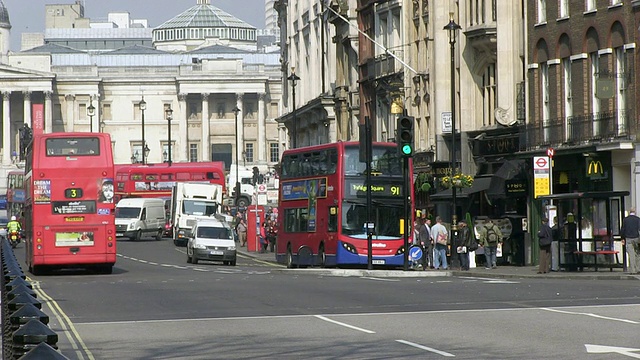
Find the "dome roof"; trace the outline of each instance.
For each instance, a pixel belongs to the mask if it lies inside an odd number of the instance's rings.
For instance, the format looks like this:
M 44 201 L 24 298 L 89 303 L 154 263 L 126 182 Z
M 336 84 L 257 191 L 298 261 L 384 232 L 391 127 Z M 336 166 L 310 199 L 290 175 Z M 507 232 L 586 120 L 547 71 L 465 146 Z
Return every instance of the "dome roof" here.
M 0 28 L 11 28 L 10 20 L 8 11 L 3 1 L 4 0 L 0 0 Z
M 154 29 L 155 30 L 166 29 L 189 28 L 223 28 L 227 27 L 234 28 L 257 29 L 255 27 L 225 12 L 220 9 L 209 4 L 209 0 L 198 0 L 198 4 L 169 20 Z

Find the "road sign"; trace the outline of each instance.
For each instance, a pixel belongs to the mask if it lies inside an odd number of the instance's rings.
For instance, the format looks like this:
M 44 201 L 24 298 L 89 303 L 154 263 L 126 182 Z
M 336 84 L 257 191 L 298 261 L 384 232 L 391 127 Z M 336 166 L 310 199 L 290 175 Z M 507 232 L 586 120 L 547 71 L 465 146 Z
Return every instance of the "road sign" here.
M 547 151 L 547 155 L 550 159 L 551 158 L 554 156 L 555 152 L 556 151 L 552 148 L 548 148 Z
M 258 192 L 266 192 L 267 190 L 267 189 L 266 185 L 262 184 L 259 184 L 257 187 Z
M 409 253 L 409 260 L 414 261 L 420 260 L 422 257 L 423 253 L 421 247 L 417 245 L 415 245 L 411 247 Z

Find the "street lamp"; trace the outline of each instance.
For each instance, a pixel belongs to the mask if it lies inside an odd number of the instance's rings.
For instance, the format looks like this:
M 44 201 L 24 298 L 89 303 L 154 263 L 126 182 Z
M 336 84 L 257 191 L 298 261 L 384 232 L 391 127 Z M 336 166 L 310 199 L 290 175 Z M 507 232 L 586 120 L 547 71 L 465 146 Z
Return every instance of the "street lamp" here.
M 145 144 L 143 151 L 143 164 L 146 164 L 147 162 L 147 158 L 149 154 L 150 150 L 147 144 Z
M 239 169 L 239 149 L 238 126 L 238 115 L 241 110 L 236 106 L 232 110 L 235 116 L 236 135 L 235 138 L 236 142 L 235 155 L 236 153 L 235 159 L 236 171 L 235 198 L 235 204 L 237 207 L 238 203 L 240 194 L 240 190 Z
M 296 87 L 296 82 L 301 79 L 295 73 L 295 67 L 291 67 L 291 75 L 287 79 L 291 81 L 292 87 L 292 140 L 291 144 L 293 149 L 297 147 L 297 136 L 296 101 L 296 93 L 295 91 Z
M 137 160 L 139 153 L 137 150 L 132 154 L 131 159 L 131 163 L 134 164 L 138 162 Z
M 172 115 L 173 111 L 171 107 L 170 107 L 165 110 L 165 116 L 167 121 L 168 127 L 168 156 L 167 161 L 168 159 L 168 166 L 171 166 L 172 162 L 171 150 L 172 146 L 171 139 L 171 127 Z
M 93 96 L 91 96 L 90 99 L 90 104 L 87 108 L 86 110 L 87 114 L 90 118 L 90 132 L 93 132 L 93 117 L 95 114 L 95 108 L 93 105 Z
M 148 147 L 146 146 L 145 135 L 145 117 L 146 103 L 143 95 L 142 98 L 140 102 L 139 103 L 139 107 L 141 112 L 142 130 L 142 147 L 144 152 L 143 154 L 142 163 L 145 164 L 146 162 L 146 156 L 144 156 L 147 152 Z
M 448 31 L 450 47 L 451 83 L 450 89 L 451 91 L 451 111 L 452 129 L 451 134 L 452 139 L 450 151 L 451 171 L 451 178 L 456 174 L 456 162 L 455 158 L 456 152 L 456 131 L 455 82 L 455 44 L 457 31 L 461 29 L 461 26 L 454 21 L 454 13 L 450 11 L 450 21 L 443 29 Z M 452 204 L 453 208 L 452 215 L 452 223 L 451 227 L 452 231 L 452 238 L 457 237 L 457 222 L 456 185 L 451 186 L 452 192 Z M 452 259 L 455 259 L 452 248 Z

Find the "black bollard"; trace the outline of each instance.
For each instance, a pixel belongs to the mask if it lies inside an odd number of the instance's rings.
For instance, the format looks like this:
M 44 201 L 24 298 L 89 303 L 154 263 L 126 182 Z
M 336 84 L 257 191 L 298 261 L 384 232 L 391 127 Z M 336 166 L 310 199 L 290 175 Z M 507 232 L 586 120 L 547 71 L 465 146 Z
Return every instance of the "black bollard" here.
M 34 348 L 41 343 L 45 343 L 57 350 L 58 335 L 47 326 L 38 320 L 32 319 L 15 331 L 12 336 L 13 342 L 13 355 L 15 359 L 19 358 Z
M 5 284 L 5 290 L 10 291 L 15 287 L 21 284 L 25 285 L 29 288 L 33 289 L 33 287 L 30 282 L 20 277 L 18 277 Z
M 10 332 L 12 333 L 19 329 L 20 326 L 26 324 L 30 320 L 34 319 L 39 321 L 45 324 L 49 324 L 49 317 L 43 312 L 32 304 L 26 304 L 19 309 L 13 313 L 9 315 L 9 319 L 11 331 Z
M 7 293 L 7 300 L 11 300 L 17 296 L 17 295 L 25 293 L 37 299 L 37 295 L 35 291 L 23 284 L 18 284 L 20 285 L 15 286 L 12 290 Z
M 61 354 L 52 347 L 45 343 L 40 343 L 39 345 L 32 349 L 23 356 L 18 359 L 23 360 L 39 360 L 43 359 L 52 360 L 65 360 L 63 359 L 69 360 L 69 358 Z
M 31 304 L 35 306 L 39 309 L 43 308 L 42 307 L 42 303 L 40 301 L 26 293 L 23 293 L 18 295 L 8 302 L 8 308 L 9 312 L 14 312 L 26 304 Z

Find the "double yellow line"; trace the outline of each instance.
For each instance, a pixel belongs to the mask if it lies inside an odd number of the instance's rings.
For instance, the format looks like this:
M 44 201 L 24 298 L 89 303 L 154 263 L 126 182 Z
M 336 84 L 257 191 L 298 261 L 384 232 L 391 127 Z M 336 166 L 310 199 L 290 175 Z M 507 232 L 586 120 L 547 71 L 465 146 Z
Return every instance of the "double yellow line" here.
M 75 352 L 78 359 L 96 360 L 95 359 L 91 352 L 83 341 L 80 335 L 69 318 L 64 312 L 56 301 L 45 293 L 40 286 L 39 282 L 32 279 L 27 278 L 39 299 L 45 300 L 44 302 L 58 321 L 72 347 Z

